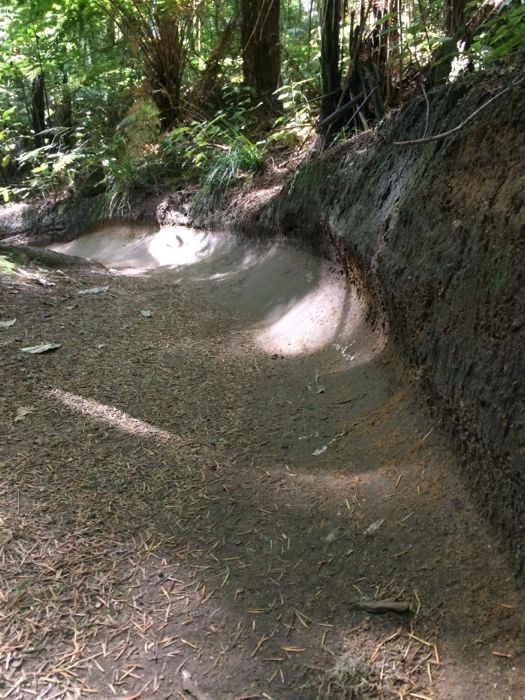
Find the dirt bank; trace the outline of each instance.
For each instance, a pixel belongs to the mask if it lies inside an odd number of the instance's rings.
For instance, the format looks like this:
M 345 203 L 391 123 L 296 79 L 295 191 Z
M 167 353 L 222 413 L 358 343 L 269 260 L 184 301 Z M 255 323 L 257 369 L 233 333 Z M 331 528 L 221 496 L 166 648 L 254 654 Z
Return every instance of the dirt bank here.
M 252 237 L 290 236 L 323 252 L 340 256 L 372 303 L 369 308 L 386 323 L 391 338 L 464 455 L 466 477 L 484 509 L 500 527 L 520 562 L 525 530 L 525 397 L 524 345 L 525 341 L 525 186 L 525 82 L 495 101 L 460 131 L 446 139 L 402 147 L 393 142 L 443 132 L 460 124 L 488 99 L 521 75 L 521 69 L 505 66 L 440 89 L 429 95 L 428 111 L 423 97 L 391 117 L 376 134 L 367 133 L 337 146 L 297 170 L 283 186 L 273 183 L 261 191 L 229 202 L 227 210 L 216 212 L 200 211 L 197 222 L 204 226 L 230 227 Z M 13 236 L 27 240 L 70 240 L 108 220 L 99 200 L 4 208 L 0 215 L 0 237 Z M 186 196 L 182 192 L 173 196 L 137 202 L 124 219 L 158 225 L 186 221 Z
M 445 131 L 461 123 L 491 96 L 521 76 L 521 70 L 500 69 L 481 80 L 468 79 L 430 94 L 428 116 L 424 98 L 392 117 L 377 134 L 366 134 L 332 149 L 298 170 L 289 180 L 281 193 L 240 223 L 243 230 L 256 226 L 262 231 L 275 231 L 325 247 L 327 239 L 344 257 L 386 318 L 390 336 L 404 359 L 414 368 L 417 379 L 465 456 L 465 472 L 473 492 L 512 545 L 519 559 L 525 538 L 525 310 L 525 82 L 492 103 L 463 129 L 447 139 L 401 147 L 393 143 Z

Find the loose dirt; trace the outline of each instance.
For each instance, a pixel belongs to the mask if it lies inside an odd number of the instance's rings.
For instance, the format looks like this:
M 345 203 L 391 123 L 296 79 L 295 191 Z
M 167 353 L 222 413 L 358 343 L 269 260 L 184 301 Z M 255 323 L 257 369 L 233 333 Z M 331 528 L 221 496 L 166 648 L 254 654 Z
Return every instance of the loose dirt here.
M 390 698 L 520 700 L 525 699 L 525 630 L 521 581 L 464 490 L 454 455 L 418 403 L 381 334 L 367 327 L 365 310 L 341 270 L 288 245 L 246 245 L 232 237 L 171 228 L 158 233 L 120 228 L 100 232 L 54 249 L 98 260 L 107 266 L 4 275 L 0 321 L 17 320 L 0 331 L 3 376 L 0 472 L 0 692 L 4 698 L 192 698 L 202 700 Z M 408 603 L 411 612 L 374 614 L 366 610 L 381 600 Z M 44 342 L 61 344 L 56 351 L 33 356 L 21 350 Z

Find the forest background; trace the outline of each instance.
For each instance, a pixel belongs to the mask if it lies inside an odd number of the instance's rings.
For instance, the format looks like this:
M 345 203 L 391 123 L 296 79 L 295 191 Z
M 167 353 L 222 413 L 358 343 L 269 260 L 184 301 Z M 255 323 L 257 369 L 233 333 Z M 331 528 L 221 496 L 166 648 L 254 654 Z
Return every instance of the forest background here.
M 247 181 L 271 162 L 286 160 L 290 153 L 314 144 L 321 149 L 381 122 L 416 94 L 426 99 L 429 90 L 464 73 L 476 73 L 525 45 L 525 4 L 519 1 L 481 0 L 62 0 L 0 0 L 0 196 L 4 203 L 53 196 L 103 196 L 109 212 L 125 215 L 137 187 L 152 193 L 196 184 L 206 196 L 216 196 L 241 179 Z

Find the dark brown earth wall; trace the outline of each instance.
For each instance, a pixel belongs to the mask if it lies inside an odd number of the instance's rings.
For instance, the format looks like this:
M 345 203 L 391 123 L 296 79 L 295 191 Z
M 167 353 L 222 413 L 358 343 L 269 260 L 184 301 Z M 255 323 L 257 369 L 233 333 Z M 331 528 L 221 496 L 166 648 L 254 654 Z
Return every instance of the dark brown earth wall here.
M 279 230 L 286 235 L 315 241 L 320 231 L 348 255 L 378 307 L 384 311 L 391 339 L 411 367 L 465 456 L 466 478 L 488 514 L 500 528 L 519 557 L 525 538 L 525 81 L 490 104 L 457 133 L 445 139 L 408 146 L 396 146 L 393 142 L 422 137 L 428 114 L 424 98 L 392 117 L 374 137 L 364 134 L 349 143 L 336 146 L 295 173 L 281 194 L 256 216 L 260 229 Z M 471 80 L 453 84 L 429 96 L 428 134 L 437 134 L 457 126 L 487 100 L 521 75 L 497 71 L 482 82 Z

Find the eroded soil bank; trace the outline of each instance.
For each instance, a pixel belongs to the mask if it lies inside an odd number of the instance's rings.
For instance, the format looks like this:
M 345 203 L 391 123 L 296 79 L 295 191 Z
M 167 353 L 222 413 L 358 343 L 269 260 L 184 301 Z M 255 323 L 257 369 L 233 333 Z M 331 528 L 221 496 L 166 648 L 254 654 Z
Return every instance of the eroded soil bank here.
M 337 684 L 368 689 L 372 697 L 489 698 L 521 700 L 525 683 L 521 577 L 524 523 L 525 269 L 525 84 L 521 83 L 451 138 L 402 148 L 393 142 L 422 136 L 428 112 L 424 99 L 393 116 L 376 135 L 365 134 L 304 165 L 286 181 L 229 201 L 222 212 L 193 212 L 201 224 L 234 228 L 253 238 L 292 237 L 303 250 L 241 243 L 235 239 L 164 228 L 151 242 L 148 237 L 159 225 L 185 222 L 184 194 L 138 202 L 126 219 L 148 223 L 149 229 L 112 231 L 101 253 L 96 236 L 73 240 L 106 220 L 99 201 L 67 201 L 2 209 L 0 235 L 26 242 L 74 241 L 68 251 L 96 257 L 128 274 L 78 267 L 13 277 L 2 285 L 2 320 L 18 320 L 1 331 L 4 390 L 1 417 L 6 433 L 2 455 L 2 626 L 6 630 L 4 690 L 11 697 L 89 694 L 94 697 L 178 697 L 186 667 L 214 700 L 241 698 L 338 698 Z M 477 81 L 466 80 L 429 95 L 428 132 L 452 129 L 520 73 L 504 67 Z M 461 470 L 439 435 L 437 421 L 422 416 L 396 358 L 400 355 L 466 458 Z M 409 602 L 409 616 L 370 616 L 351 607 L 358 601 L 387 598 Z M 516 558 L 507 559 L 471 500 L 472 494 L 500 528 Z M 46 341 L 62 343 L 55 354 L 27 357 L 20 348 Z M 305 246 L 327 255 L 337 266 L 306 255 Z M 78 290 L 108 286 L 106 291 L 80 296 Z M 365 315 L 377 318 L 375 333 L 366 327 Z
M 360 690 L 365 698 L 430 698 L 434 700 L 521 700 L 525 683 L 524 599 L 514 571 L 462 484 L 456 460 L 431 420 L 423 415 L 382 333 L 365 323 L 366 311 L 341 268 L 293 247 L 269 244 L 250 245 L 231 236 L 205 234 L 180 227 L 153 233 L 129 228 L 111 229 L 57 247 L 62 251 L 93 257 L 114 268 L 31 269 L 2 281 L 2 318 L 17 321 L 0 331 L 3 374 L 0 540 L 2 693 L 5 697 L 177 698 L 223 700 L 341 700 Z M 373 615 L 358 606 L 387 600 L 410 605 L 411 612 Z M 54 353 L 31 355 L 21 349 L 44 342 L 61 344 Z
M 423 97 L 392 118 L 376 134 L 366 134 L 332 149 L 298 169 L 276 196 L 244 213 L 242 206 L 232 208 L 231 226 L 249 234 L 278 231 L 326 252 L 336 251 L 388 326 L 389 335 L 458 446 L 465 459 L 464 472 L 471 489 L 515 553 L 518 567 L 522 567 L 525 554 L 525 229 L 525 82 L 521 65 L 497 69 L 481 79 L 466 79 L 430 94 L 428 109 Z M 485 108 L 461 130 L 445 139 L 403 146 L 395 143 L 448 131 L 467 119 L 492 96 L 514 84 L 508 92 Z
M 520 60 L 480 76 L 469 77 L 430 93 L 428 106 L 422 97 L 391 118 L 374 134 L 368 133 L 336 147 L 295 171 L 282 186 L 282 177 L 265 177 L 258 191 L 237 193 L 220 211 L 194 210 L 190 218 L 202 226 L 234 229 L 251 238 L 274 238 L 281 235 L 342 261 L 368 299 L 370 311 L 387 324 L 390 337 L 465 458 L 464 473 L 472 493 L 499 529 L 515 556 L 518 568 L 522 566 L 525 537 L 525 354 L 525 186 L 525 82 L 521 82 L 492 103 L 451 137 L 418 145 L 396 146 L 395 142 L 447 131 L 468 119 L 489 98 L 523 77 Z M 68 241 L 109 221 L 100 200 L 67 200 L 4 208 L 0 211 L 0 236 L 28 242 Z M 155 227 L 188 221 L 187 192 L 154 198 L 138 198 L 124 220 Z

